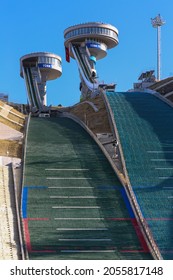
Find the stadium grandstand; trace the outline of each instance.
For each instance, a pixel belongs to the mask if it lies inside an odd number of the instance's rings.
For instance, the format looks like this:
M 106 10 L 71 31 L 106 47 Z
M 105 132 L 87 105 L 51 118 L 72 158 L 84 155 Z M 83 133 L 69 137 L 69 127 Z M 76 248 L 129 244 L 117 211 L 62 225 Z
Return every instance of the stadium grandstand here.
M 172 76 L 161 80 L 157 80 L 154 73 L 156 71 L 152 70 L 151 70 L 144 72 L 139 76 L 138 81 L 139 81 L 138 83 L 134 83 L 132 91 L 141 91 L 139 90 L 146 91 L 156 92 L 158 93 L 172 103 L 173 99 L 173 78 Z
M 173 100 L 173 77 L 168 77 L 149 86 L 149 89 L 153 90 L 159 93 L 166 98 L 172 102 Z
M 0 226 L 0 259 L 5 260 L 13 260 L 24 259 L 24 255 L 23 250 L 24 246 L 22 237 L 21 232 L 20 205 L 21 195 L 21 185 L 22 163 L 24 144 L 25 132 L 25 122 L 27 117 L 6 103 L 7 102 L 0 101 L 0 217 L 1 221 Z
M 118 30 L 112 25 L 99 22 L 90 22 L 69 27 L 64 32 L 64 43 L 66 55 L 66 60 L 75 59 L 79 70 L 81 101 L 69 107 L 52 107 L 46 104 L 45 81 L 60 77 L 62 73 L 61 60 L 59 56 L 49 53 L 38 52 L 23 56 L 20 60 L 20 74 L 25 80 L 30 111 L 23 114 L 15 109 L 7 102 L 0 101 L 0 177 L 1 186 L 0 193 L 2 228 L 7 227 L 7 232 L 0 231 L 1 249 L 0 259 L 52 260 L 173 260 L 172 234 L 173 224 L 173 112 L 171 94 L 172 77 L 157 82 L 153 70 L 142 73 L 132 89 L 125 92 L 115 92 L 115 84 L 103 84 L 98 81 L 96 67 L 96 61 L 106 56 L 107 50 L 117 46 L 118 42 Z

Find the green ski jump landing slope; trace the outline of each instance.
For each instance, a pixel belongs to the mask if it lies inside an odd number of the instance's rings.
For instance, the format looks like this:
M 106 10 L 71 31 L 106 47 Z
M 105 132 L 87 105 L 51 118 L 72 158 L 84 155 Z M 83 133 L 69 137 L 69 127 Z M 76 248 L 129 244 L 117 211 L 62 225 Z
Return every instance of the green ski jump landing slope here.
M 73 121 L 65 118 L 31 118 L 27 142 L 25 172 L 22 200 L 22 216 L 26 247 L 29 259 L 131 259 L 152 259 L 145 242 L 138 227 L 124 190 L 117 178 L 110 165 L 98 146 L 86 132 L 86 131 Z
M 113 112 L 121 143 L 125 160 L 126 166 L 130 181 L 142 211 L 143 215 L 151 230 L 154 238 L 164 259 L 169 259 L 173 260 L 173 108 L 152 94 L 135 92 L 117 93 L 113 92 L 106 94 Z

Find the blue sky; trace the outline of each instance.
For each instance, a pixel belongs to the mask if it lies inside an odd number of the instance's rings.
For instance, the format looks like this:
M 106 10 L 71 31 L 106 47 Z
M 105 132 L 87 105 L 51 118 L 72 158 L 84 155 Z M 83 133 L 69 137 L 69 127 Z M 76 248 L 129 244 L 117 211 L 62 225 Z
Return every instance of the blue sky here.
M 172 14 L 173 0 L 104 0 L 89 0 L 85 1 L 81 0 L 66 1 L 52 0 L 2 0 L 0 11 L 0 60 L 1 64 L 0 79 L 0 91 L 9 94 L 10 101 L 22 103 L 26 103 L 27 98 L 24 81 L 19 74 L 19 61 L 20 57 L 28 53 L 41 51 L 52 52 L 62 57 L 63 75 L 58 79 L 47 83 L 47 94 L 48 104 L 56 105 L 60 103 L 65 106 L 73 105 L 79 101 L 80 94 L 79 89 L 79 76 L 76 62 L 72 59 L 70 63 L 65 62 L 64 41 L 63 32 L 68 26 L 91 21 L 99 21 L 112 24 L 119 30 L 119 45 L 115 48 L 108 51 L 108 56 L 97 62 L 97 71 L 99 76 L 99 80 L 108 83 L 117 83 L 117 91 L 125 91 L 132 87 L 133 83 L 137 81 L 139 75 L 144 71 L 157 68 L 156 44 L 156 29 L 152 28 L 150 19 L 156 16 L 160 13 L 166 22 L 161 31 L 162 43 L 162 61 L 161 78 L 165 78 L 173 75 L 173 18 Z

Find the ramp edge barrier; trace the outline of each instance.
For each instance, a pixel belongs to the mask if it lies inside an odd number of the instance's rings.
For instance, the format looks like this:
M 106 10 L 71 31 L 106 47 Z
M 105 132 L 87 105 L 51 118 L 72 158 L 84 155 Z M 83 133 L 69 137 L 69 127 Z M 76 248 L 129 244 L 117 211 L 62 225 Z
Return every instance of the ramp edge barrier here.
M 140 228 L 142 232 L 151 254 L 155 260 L 156 259 L 160 260 L 163 258 L 162 257 L 159 250 L 157 245 L 156 244 L 148 226 L 146 223 L 142 214 L 135 195 L 131 186 L 130 183 L 129 178 L 128 180 L 128 184 L 120 177 L 120 173 L 118 169 L 116 167 L 110 156 L 104 147 L 97 138 L 91 130 L 78 118 L 72 114 L 67 112 L 64 112 L 62 117 L 66 117 L 70 118 L 76 122 L 84 128 L 94 140 L 98 145 L 108 160 L 114 171 L 118 177 L 120 181 L 124 187 L 125 190 L 132 208 L 134 212 L 135 217 Z M 124 163 L 124 168 L 125 166 L 125 161 Z M 127 171 L 126 170 L 126 175 L 127 173 Z M 127 175 L 127 179 L 128 177 L 128 175 Z M 114 132 L 115 134 L 115 129 Z
M 29 257 L 25 242 L 24 231 L 24 229 L 22 219 L 22 208 L 21 208 L 23 197 L 23 193 L 22 191 L 24 183 L 25 164 L 26 156 L 26 151 L 28 135 L 29 124 L 30 124 L 31 113 L 29 113 L 28 118 L 27 116 L 25 124 L 24 129 L 23 146 L 22 155 L 22 162 L 23 160 L 22 167 L 21 184 L 20 206 L 19 205 L 20 210 L 21 224 L 21 232 L 23 240 L 23 248 L 24 252 L 23 256 L 25 260 L 29 260 Z
M 110 125 L 114 138 L 118 140 L 118 147 L 120 154 L 120 158 L 122 166 L 122 172 L 124 176 L 126 183 L 126 184 L 130 184 L 130 183 L 126 169 L 125 165 L 125 161 L 123 155 L 122 148 L 118 132 L 114 119 L 114 116 L 108 100 L 105 94 L 104 95 L 104 90 L 101 90 L 100 93 L 105 105 L 108 116 L 108 118 Z
M 154 259 L 160 260 L 164 259 L 163 258 L 160 252 L 159 248 L 154 239 L 152 233 L 149 228 L 147 223 L 144 218 L 142 212 L 138 203 L 132 187 L 130 181 L 126 167 L 126 165 L 121 144 L 119 135 L 118 130 L 116 125 L 116 121 L 114 117 L 114 115 L 105 92 L 101 92 L 102 96 L 104 100 L 108 115 L 111 122 L 111 126 L 113 129 L 113 131 L 117 138 L 119 142 L 119 149 L 122 163 L 125 177 L 126 179 L 127 184 L 124 186 L 131 205 L 135 215 L 137 221 L 143 234 L 145 240 L 147 244 Z
M 22 260 L 24 260 L 25 259 L 24 254 L 24 242 L 22 234 L 22 229 L 20 213 L 19 202 L 18 200 L 17 189 L 15 178 L 15 172 L 13 162 L 11 164 L 11 168 L 13 184 L 12 183 L 14 192 L 15 207 L 17 220 L 18 237 L 19 237 L 20 254 Z

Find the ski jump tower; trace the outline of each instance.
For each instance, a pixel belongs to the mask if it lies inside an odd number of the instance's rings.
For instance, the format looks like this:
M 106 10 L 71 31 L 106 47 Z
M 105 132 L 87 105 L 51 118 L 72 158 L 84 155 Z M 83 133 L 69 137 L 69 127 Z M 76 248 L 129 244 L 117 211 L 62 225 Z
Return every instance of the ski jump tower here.
M 64 30 L 64 42 L 66 54 L 66 59 L 69 63 L 70 57 L 75 59 L 78 65 L 81 82 L 80 83 L 80 88 L 83 99 L 86 99 L 87 97 L 91 97 L 97 93 L 98 91 L 99 82 L 97 80 L 96 61 L 103 58 L 107 55 L 107 50 L 112 48 L 118 45 L 118 30 L 112 25 L 99 22 L 90 22 L 88 23 L 80 24 L 72 26 Z
M 61 58 L 54 54 L 46 52 L 36 52 L 38 53 L 33 53 L 25 55 L 20 58 L 20 76 L 25 79 L 26 86 L 27 90 L 28 100 L 31 108 L 31 112 L 35 113 L 36 112 L 44 112 L 48 110 L 46 96 L 46 82 L 57 78 L 61 76 L 62 72 Z

